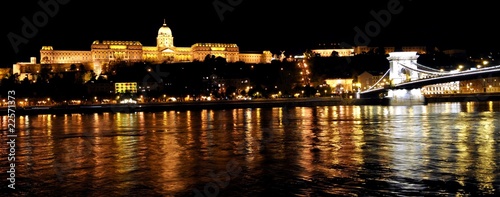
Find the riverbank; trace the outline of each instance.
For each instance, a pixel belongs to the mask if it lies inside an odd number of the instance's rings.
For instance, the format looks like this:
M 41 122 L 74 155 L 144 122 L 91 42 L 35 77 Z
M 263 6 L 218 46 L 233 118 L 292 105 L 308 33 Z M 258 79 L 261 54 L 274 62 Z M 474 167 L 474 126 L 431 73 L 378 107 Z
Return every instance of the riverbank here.
M 238 100 L 214 101 L 201 101 L 179 102 L 158 103 L 136 104 L 112 104 L 90 105 L 76 105 L 54 106 L 17 107 L 15 110 L 16 115 L 45 114 L 60 114 L 83 113 L 102 113 L 106 112 L 115 113 L 120 112 L 124 113 L 137 112 L 152 112 L 176 110 L 191 110 L 214 109 L 254 108 L 291 107 L 329 106 L 340 105 L 383 105 L 385 102 L 381 99 L 351 99 L 331 98 L 326 97 L 322 98 L 304 98 L 270 99 Z M 7 113 L 7 108 L 1 108 L 1 112 Z

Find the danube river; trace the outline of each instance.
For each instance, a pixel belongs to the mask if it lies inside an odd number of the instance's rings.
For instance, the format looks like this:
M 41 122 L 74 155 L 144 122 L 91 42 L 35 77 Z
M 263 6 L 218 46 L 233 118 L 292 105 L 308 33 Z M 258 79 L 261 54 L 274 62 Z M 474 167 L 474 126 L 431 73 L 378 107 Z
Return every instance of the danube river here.
M 463 103 L 433 103 L 423 106 L 329 106 L 274 108 L 216 109 L 154 112 L 75 114 L 59 115 L 28 115 L 16 117 L 15 173 L 6 173 L 10 169 L 7 124 L 8 116 L 1 116 L 2 138 L 0 168 L 1 196 L 236 196 L 241 197 L 270 196 L 425 196 L 500 195 L 500 102 Z M 6 178 L 15 174 L 15 191 L 7 186 L 12 182 Z

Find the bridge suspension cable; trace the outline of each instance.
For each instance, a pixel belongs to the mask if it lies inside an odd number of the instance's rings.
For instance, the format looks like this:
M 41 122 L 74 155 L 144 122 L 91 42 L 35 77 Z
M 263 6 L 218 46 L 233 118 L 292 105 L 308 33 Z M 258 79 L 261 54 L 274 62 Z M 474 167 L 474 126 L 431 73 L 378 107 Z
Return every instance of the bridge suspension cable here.
M 449 73 L 449 71 L 443 71 L 433 68 L 427 66 L 414 62 L 412 62 L 413 64 L 419 66 L 417 67 L 421 67 L 430 71 L 441 72 Z
M 371 90 L 372 88 L 376 86 L 385 78 L 388 73 L 389 75 L 389 73 L 391 69 L 389 68 L 383 76 L 373 85 L 366 90 Z
M 418 69 L 412 68 L 410 67 L 401 63 L 399 63 L 399 64 L 407 69 L 417 72 L 431 75 L 448 75 L 453 73 L 445 73 L 441 72 L 427 71 L 423 70 L 416 68 Z

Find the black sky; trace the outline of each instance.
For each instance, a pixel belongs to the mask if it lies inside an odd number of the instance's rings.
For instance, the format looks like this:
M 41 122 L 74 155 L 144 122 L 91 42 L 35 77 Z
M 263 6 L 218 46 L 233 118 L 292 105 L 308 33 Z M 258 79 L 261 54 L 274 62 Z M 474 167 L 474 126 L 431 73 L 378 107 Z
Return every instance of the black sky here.
M 477 48 L 482 49 L 499 48 L 500 40 L 497 33 L 498 17 L 492 1 L 479 0 L 467 2 L 460 1 L 400 0 L 367 1 L 353 0 L 343 2 L 311 0 L 307 1 L 217 0 L 223 3 L 235 2 L 240 4 L 232 6 L 233 10 L 224 13 L 224 21 L 220 19 L 213 5 L 214 0 L 198 1 L 191 0 L 173 1 L 144 0 L 131 2 L 125 1 L 67 0 L 67 4 L 61 5 L 54 16 L 49 16 L 46 24 L 38 28 L 38 32 L 24 44 L 19 44 L 19 52 L 15 53 L 7 35 L 13 33 L 22 36 L 23 16 L 33 22 L 33 15 L 42 10 L 37 1 L 20 0 L 4 2 L 2 9 L 2 36 L 3 55 L 0 63 L 1 67 L 10 67 L 14 62 L 28 61 L 31 56 L 38 57 L 41 46 L 50 44 L 57 50 L 89 50 L 93 40 L 129 40 L 138 41 L 147 46 L 154 46 L 157 32 L 164 19 L 172 30 L 175 46 L 188 47 L 197 42 L 214 42 L 237 43 L 242 51 L 283 50 L 298 52 L 320 43 L 345 43 L 351 45 L 356 45 L 354 27 L 364 30 L 366 25 L 377 20 L 369 12 L 387 10 L 389 2 L 400 2 L 401 13 L 392 14 L 387 26 L 381 27 L 379 32 L 369 38 L 369 44 L 389 46 L 416 45 L 436 46 L 443 49 L 452 48 Z

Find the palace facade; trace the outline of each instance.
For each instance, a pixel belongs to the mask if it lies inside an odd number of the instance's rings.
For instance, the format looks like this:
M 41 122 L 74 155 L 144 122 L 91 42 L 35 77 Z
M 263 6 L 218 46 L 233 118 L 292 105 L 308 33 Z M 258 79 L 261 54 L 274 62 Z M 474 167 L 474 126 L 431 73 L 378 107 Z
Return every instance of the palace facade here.
M 336 53 L 339 57 L 343 57 L 354 56 L 357 54 L 369 53 L 367 52 L 380 49 L 378 48 L 380 47 L 357 46 L 353 46 L 355 47 L 347 48 L 334 48 L 336 47 L 329 48 L 325 48 L 313 49 L 310 51 L 322 57 L 328 57 L 332 56 L 333 52 L 337 52 Z M 410 52 L 415 51 L 419 54 L 425 54 L 427 49 L 426 50 L 426 46 L 403 46 L 400 50 L 404 52 Z M 385 54 L 388 54 L 396 51 L 396 47 L 383 47 Z
M 244 62 L 249 64 L 270 63 L 273 55 L 270 51 L 264 51 L 261 53 L 250 53 L 240 52 L 238 45 L 231 43 L 196 43 L 189 47 L 178 47 L 174 45 L 174 38 L 171 30 L 165 23 L 159 28 L 156 40 L 156 46 L 144 46 L 138 41 L 119 41 L 105 40 L 101 41 L 97 40 L 92 43 L 89 51 L 61 50 L 55 50 L 53 46 L 42 46 L 40 53 L 40 61 L 39 63 L 32 57 L 30 62 L 13 64 L 13 73 L 24 73 L 27 71 L 36 70 L 37 65 L 32 64 L 49 64 L 62 68 L 56 70 L 65 70 L 72 64 L 81 64 L 95 71 L 100 71 L 103 65 L 116 61 L 138 62 L 147 61 L 158 63 L 166 62 L 171 63 L 183 62 L 204 61 L 207 56 L 212 56 L 225 58 L 227 62 Z M 27 68 L 29 66 L 34 68 Z

